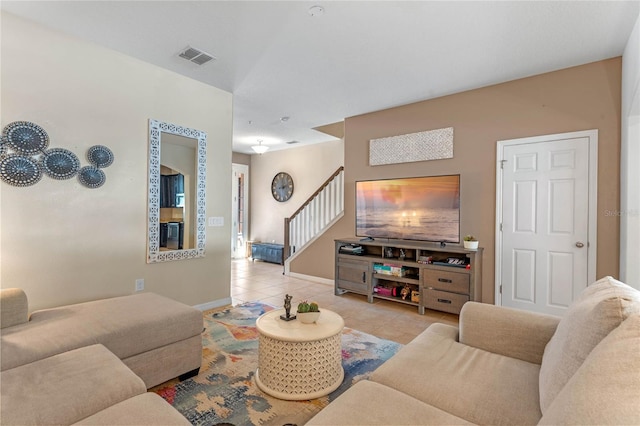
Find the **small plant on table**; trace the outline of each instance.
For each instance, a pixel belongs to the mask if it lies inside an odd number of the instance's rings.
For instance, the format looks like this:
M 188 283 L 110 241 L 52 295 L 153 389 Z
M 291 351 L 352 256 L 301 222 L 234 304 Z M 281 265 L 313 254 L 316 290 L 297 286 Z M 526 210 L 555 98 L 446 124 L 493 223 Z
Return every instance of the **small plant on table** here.
M 478 241 L 474 235 L 468 234 L 463 238 L 464 242 L 464 247 L 467 249 L 477 249 L 479 244 Z
M 316 302 L 309 302 L 304 300 L 298 304 L 297 313 L 298 313 L 297 318 L 302 322 L 308 324 L 316 322 L 320 315 L 319 307 Z
M 317 303 L 316 302 L 312 302 L 310 303 L 305 300 L 298 304 L 297 312 L 300 313 L 315 312 L 319 312 L 319 307 Z

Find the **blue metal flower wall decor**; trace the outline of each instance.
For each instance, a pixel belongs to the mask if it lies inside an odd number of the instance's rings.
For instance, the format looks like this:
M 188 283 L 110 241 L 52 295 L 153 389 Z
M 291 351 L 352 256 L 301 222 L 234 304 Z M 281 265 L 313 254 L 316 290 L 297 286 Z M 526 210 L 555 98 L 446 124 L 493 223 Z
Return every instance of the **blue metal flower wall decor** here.
M 34 123 L 26 121 L 15 121 L 5 126 L 0 137 L 0 180 L 13 186 L 24 187 L 33 185 L 40 181 L 43 174 L 53 179 L 64 180 L 77 176 L 80 183 L 89 188 L 98 188 L 106 182 L 106 175 L 101 169 L 110 166 L 114 160 L 113 152 L 107 147 L 100 145 L 95 145 L 89 148 L 87 155 L 90 166 L 81 167 L 79 158 L 71 151 L 61 148 L 48 148 L 50 139 L 46 131 L 40 126 Z

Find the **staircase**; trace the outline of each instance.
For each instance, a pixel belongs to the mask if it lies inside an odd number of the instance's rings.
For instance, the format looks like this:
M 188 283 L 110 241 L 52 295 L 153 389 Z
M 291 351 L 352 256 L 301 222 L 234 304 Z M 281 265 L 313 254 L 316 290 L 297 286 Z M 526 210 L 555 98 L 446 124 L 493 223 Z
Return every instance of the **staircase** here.
M 319 188 L 314 194 L 309 197 L 295 213 L 289 217 L 284 219 L 284 248 L 285 270 L 288 270 L 288 263 L 307 246 L 317 238 L 336 221 L 342 217 L 344 212 L 344 167 L 340 166 Z

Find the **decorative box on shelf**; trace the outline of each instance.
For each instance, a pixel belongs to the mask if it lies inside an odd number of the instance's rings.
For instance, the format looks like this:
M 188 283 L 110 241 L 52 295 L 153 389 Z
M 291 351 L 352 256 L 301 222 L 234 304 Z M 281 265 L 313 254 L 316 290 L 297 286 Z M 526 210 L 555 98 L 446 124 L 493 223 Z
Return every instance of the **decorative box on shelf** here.
M 392 290 L 391 288 L 383 287 L 374 287 L 374 293 L 376 293 L 382 296 L 386 296 L 391 297 L 392 295 Z
M 406 268 L 400 265 L 396 265 L 387 263 L 382 264 L 376 263 L 374 266 L 374 272 L 380 274 L 396 276 L 400 277 L 404 277 L 406 274 Z

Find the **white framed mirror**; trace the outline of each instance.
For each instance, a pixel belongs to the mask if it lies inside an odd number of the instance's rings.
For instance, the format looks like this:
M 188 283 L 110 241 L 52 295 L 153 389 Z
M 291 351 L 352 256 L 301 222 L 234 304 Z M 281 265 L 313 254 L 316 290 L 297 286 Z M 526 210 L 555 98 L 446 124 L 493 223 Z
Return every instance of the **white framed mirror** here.
M 206 237 L 206 150 L 207 136 L 205 132 L 161 121 L 150 119 L 149 124 L 148 202 L 148 222 L 147 263 L 153 263 L 204 257 Z

